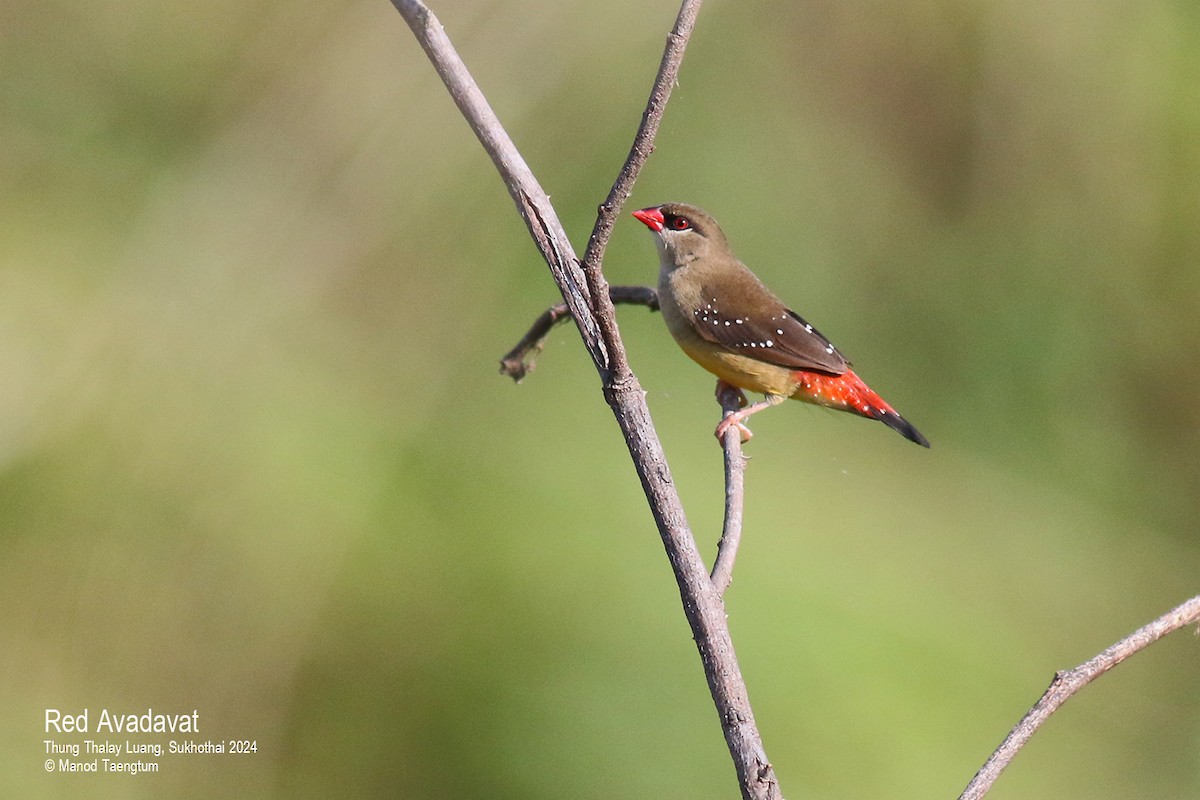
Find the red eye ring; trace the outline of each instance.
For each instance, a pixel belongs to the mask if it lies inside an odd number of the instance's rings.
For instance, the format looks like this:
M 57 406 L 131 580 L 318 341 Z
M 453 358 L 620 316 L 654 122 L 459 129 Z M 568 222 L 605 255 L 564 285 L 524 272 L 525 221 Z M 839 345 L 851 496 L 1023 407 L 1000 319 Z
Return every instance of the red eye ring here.
M 692 226 L 690 222 L 686 217 L 678 216 L 670 219 L 670 224 L 673 229 L 681 231 L 689 229 Z

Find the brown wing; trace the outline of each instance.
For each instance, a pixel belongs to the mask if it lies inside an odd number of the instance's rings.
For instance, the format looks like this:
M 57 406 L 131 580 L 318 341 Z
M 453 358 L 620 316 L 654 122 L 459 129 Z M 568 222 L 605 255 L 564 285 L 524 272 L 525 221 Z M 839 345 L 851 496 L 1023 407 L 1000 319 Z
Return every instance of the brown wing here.
M 792 369 L 816 370 L 839 375 L 848 370 L 849 362 L 823 335 L 796 313 L 790 310 L 745 267 L 738 263 L 740 269 L 723 271 L 717 275 L 705 277 L 698 309 L 693 309 L 692 321 L 702 338 L 761 361 Z

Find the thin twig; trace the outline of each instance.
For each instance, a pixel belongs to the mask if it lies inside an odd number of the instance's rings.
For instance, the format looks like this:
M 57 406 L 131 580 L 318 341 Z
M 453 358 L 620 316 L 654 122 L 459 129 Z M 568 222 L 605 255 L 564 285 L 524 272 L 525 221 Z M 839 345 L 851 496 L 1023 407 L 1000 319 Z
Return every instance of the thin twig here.
M 711 578 L 718 593 L 723 595 L 732 581 L 732 573 L 742 532 L 744 500 L 744 478 L 746 459 L 742 452 L 741 429 L 737 426 L 731 426 L 725 433 L 722 442 L 724 457 L 725 489 L 725 510 L 722 534 L 711 574 Z M 746 404 L 745 396 L 741 391 L 727 384 L 721 383 L 718 389 L 718 398 L 723 410 L 723 416 L 727 417 L 736 412 Z
M 605 282 L 602 270 L 603 257 L 618 215 L 646 161 L 654 148 L 654 143 L 666 105 L 676 83 L 683 56 L 692 33 L 702 0 L 683 0 L 674 25 L 668 36 L 663 56 L 636 134 L 628 155 L 605 201 L 599 207 L 596 221 L 584 254 L 582 265 L 592 296 L 598 298 L 597 313 L 606 342 L 610 336 L 617 338 L 613 310 L 602 308 Z M 623 348 L 610 348 L 613 357 L 612 370 L 622 377 L 627 367 Z M 607 320 L 612 320 L 611 330 Z
M 500 372 L 520 383 L 536 366 L 535 358 L 544 348 L 546 338 L 553 327 L 571 315 L 565 302 L 550 307 L 537 318 L 529 330 L 520 340 L 500 361 Z M 609 286 L 609 297 L 614 304 L 645 305 L 652 311 L 658 310 L 657 290 L 652 287 L 634 286 Z
M 1053 713 L 1077 692 L 1093 680 L 1169 633 L 1200 619 L 1200 595 L 1187 601 L 1129 635 L 1088 661 L 1070 670 L 1058 672 L 1043 695 L 1014 728 L 975 776 L 960 796 L 960 800 L 978 800 L 986 794 L 999 776 L 1030 738 Z
M 693 538 L 639 383 L 627 366 L 615 372 L 611 364 L 623 364 L 623 351 L 608 292 L 591 292 L 549 200 L 518 153 L 432 13 L 418 0 L 392 0 L 427 54 L 467 120 L 493 159 L 568 305 L 601 378 L 604 394 L 622 431 L 670 561 L 728 747 L 737 772 L 741 793 L 746 800 L 781 797 L 776 777 L 764 751 L 733 646 L 721 597 L 716 591 Z M 664 60 L 682 57 L 682 46 L 664 56 Z M 592 268 L 600 280 L 598 262 Z M 699 5 L 685 0 L 685 8 Z M 618 356 L 610 363 L 610 351 Z

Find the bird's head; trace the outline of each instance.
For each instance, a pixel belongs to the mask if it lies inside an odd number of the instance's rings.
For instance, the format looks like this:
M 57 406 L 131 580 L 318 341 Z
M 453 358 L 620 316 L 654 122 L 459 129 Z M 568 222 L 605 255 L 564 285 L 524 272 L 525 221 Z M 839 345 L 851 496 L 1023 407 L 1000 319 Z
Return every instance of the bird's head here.
M 656 242 L 664 265 L 679 267 L 713 253 L 728 253 L 729 247 L 724 235 L 717 223 L 708 213 L 697 207 L 679 203 L 668 203 L 634 211 L 633 216 L 643 223 L 655 234 Z

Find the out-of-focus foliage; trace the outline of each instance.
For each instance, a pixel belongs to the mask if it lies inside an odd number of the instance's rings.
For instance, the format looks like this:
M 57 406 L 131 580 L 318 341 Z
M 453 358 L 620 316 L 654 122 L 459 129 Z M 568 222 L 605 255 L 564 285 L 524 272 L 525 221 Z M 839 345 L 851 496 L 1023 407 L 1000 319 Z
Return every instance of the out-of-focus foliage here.
M 569 326 L 554 334 L 536 372 L 519 388 L 496 375 L 496 360 L 556 294 L 501 184 L 396 12 L 385 2 L 7 2 L 0 19 L 0 795 L 18 797 L 318 797 L 493 798 L 732 797 L 735 783 L 669 570 L 595 376 Z M 767 747 L 789 797 L 953 797 L 1051 677 L 1197 591 L 1200 431 L 1200 11 L 1189 3 L 819 3 L 714 3 L 705 7 L 657 146 L 631 207 L 677 198 L 714 211 L 743 259 L 856 360 L 859 371 L 933 441 L 925 452 L 877 425 L 791 403 L 755 419 L 745 540 L 727 605 Z M 625 154 L 675 11 L 671 3 L 449 2 L 433 6 L 581 245 Z M 1135 658 L 1071 702 L 1003 778 L 992 797 L 1186 797 L 1200 792 L 1200 651 L 1182 634 Z M 720 470 L 710 378 L 676 352 L 655 315 L 624 308 L 621 323 L 700 542 L 711 555 L 720 519 Z M 199 711 L 203 738 L 257 739 L 255 756 L 164 756 L 160 774 L 135 778 L 44 773 L 45 708 Z M 618 224 L 606 271 L 616 283 L 652 282 L 656 259 L 645 231 L 627 217 Z

